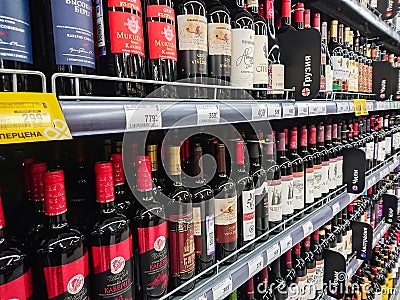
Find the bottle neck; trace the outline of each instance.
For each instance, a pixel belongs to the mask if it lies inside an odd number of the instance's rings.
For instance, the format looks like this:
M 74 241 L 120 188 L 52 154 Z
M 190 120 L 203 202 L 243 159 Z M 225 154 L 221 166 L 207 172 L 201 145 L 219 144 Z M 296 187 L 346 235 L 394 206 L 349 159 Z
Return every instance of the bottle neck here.
M 50 228 L 56 228 L 63 227 L 68 225 L 67 220 L 66 213 L 64 213 L 57 215 L 53 216 L 49 216 L 49 222 Z
M 100 207 L 101 213 L 108 213 L 115 212 L 115 201 L 107 201 L 109 202 L 100 203 Z

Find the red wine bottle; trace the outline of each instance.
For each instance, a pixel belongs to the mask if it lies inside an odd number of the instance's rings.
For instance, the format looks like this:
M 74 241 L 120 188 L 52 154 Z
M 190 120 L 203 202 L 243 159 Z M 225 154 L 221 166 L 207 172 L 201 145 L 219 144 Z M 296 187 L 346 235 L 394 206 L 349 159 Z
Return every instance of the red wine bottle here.
M 294 246 L 292 258 L 293 262 L 293 266 L 296 272 L 297 279 L 298 291 L 299 299 L 306 299 L 305 294 L 306 296 L 305 290 L 306 292 L 307 278 L 307 271 L 306 264 L 304 260 L 301 256 L 301 243 L 299 243 Z
M 305 9 L 304 14 L 304 28 L 306 29 L 311 28 L 311 13 L 310 9 Z
M 110 159 L 112 164 L 113 173 L 113 177 L 115 196 L 115 205 L 118 212 L 126 215 L 132 203 L 132 196 L 129 187 L 126 183 L 125 174 L 124 176 L 123 158 L 121 153 L 114 153 L 110 155 Z
M 313 159 L 312 155 L 308 152 L 307 147 L 307 129 L 304 125 L 301 129 L 300 142 L 300 149 L 299 156 L 303 159 L 304 165 L 304 192 L 305 206 L 307 207 L 313 204 L 315 199 L 314 198 L 313 189 L 315 177 L 314 172 L 314 168 Z
M 124 215 L 120 214 L 116 211 L 112 166 L 111 162 L 99 162 L 94 165 L 96 189 L 96 200 L 99 205 L 100 211 L 89 230 L 88 238 L 90 245 L 90 262 L 92 273 L 91 295 L 95 298 L 102 298 L 115 297 L 132 298 L 134 295 L 134 277 L 132 241 L 132 237 L 128 219 Z
M 315 286 L 317 294 L 318 295 L 322 294 L 324 286 L 324 279 L 323 281 L 324 273 L 324 263 L 323 252 L 324 250 L 320 242 L 319 230 L 315 230 L 317 231 L 314 231 L 313 236 L 311 243 L 311 251 L 313 252 L 316 262 L 316 273 Z
M 288 287 L 286 282 L 284 278 L 282 277 L 281 272 L 280 260 L 276 259 L 270 266 L 268 278 L 270 283 L 270 287 L 274 296 L 275 297 L 272 299 L 281 300 L 287 299 L 287 291 Z
M 330 165 L 329 154 L 325 146 L 324 140 L 325 138 L 325 129 L 323 124 L 322 123 L 317 126 L 317 150 L 321 153 L 322 157 L 322 170 L 321 185 L 322 195 L 325 196 L 329 194 L 329 182 L 328 184 Z
M 316 260 L 314 254 L 311 250 L 311 237 L 309 236 L 303 240 L 303 244 L 302 251 L 301 255 L 305 262 L 307 271 L 307 284 L 306 288 L 305 293 L 307 299 L 314 300 L 316 296 Z
M 278 30 L 278 34 L 284 33 L 284 32 L 288 31 L 292 31 L 296 30 L 291 24 L 291 0 L 282 0 L 281 7 L 281 16 L 280 21 L 281 19 L 281 25 L 279 29 Z M 301 12 L 303 15 L 304 11 L 304 3 L 303 5 L 303 9 Z
M 137 195 L 137 201 L 134 209 L 131 209 L 135 237 L 134 242 L 135 248 L 137 252 L 135 258 L 137 269 L 138 278 L 137 287 L 140 298 L 146 300 L 157 299 L 167 293 L 169 278 L 168 236 L 168 226 L 163 205 L 157 201 L 153 192 L 150 162 L 150 158 L 146 156 L 139 156 L 137 160 L 137 170 L 136 174 L 138 183 L 135 195 Z
M 325 146 L 328 152 L 329 158 L 329 165 L 328 186 L 330 193 L 332 193 L 336 191 L 337 185 L 337 171 L 338 173 L 337 166 L 337 154 L 336 147 L 333 146 L 332 139 L 332 124 L 326 124 L 325 127 Z
M 70 297 L 76 297 L 80 299 L 89 299 L 89 271 L 88 252 L 86 247 L 83 242 L 83 235 L 77 230 L 70 227 L 67 221 L 66 214 L 67 209 L 66 202 L 64 180 L 64 174 L 62 170 L 50 170 L 43 173 L 45 213 L 49 220 L 49 224 L 43 237 L 36 250 L 35 261 L 37 265 L 34 278 L 35 286 L 35 299 L 62 299 Z
M 335 180 L 336 181 L 336 185 L 337 187 L 341 187 L 343 183 L 343 156 L 342 149 L 343 151 L 343 146 L 341 142 L 341 128 L 342 127 L 335 123 L 333 124 L 332 125 L 332 142 L 336 149 L 337 155 L 337 165 L 336 172 L 337 176 Z M 372 139 L 371 145 L 372 147 L 372 154 L 373 156 L 373 137 L 371 137 Z M 371 157 L 372 160 L 372 156 Z
M 309 136 L 308 145 L 308 150 L 313 157 L 314 169 L 314 188 L 313 190 L 314 198 L 318 200 L 322 197 L 322 181 L 321 183 L 322 177 L 322 156 L 321 152 L 318 151 L 316 147 L 316 139 L 317 131 L 315 125 L 311 125 L 309 128 L 309 133 L 308 138 Z
M 96 0 L 96 26 L 97 30 L 98 66 L 98 72 L 102 75 L 124 78 L 145 79 L 145 54 L 143 24 L 142 20 L 143 14 L 141 0 L 131 0 L 124 2 L 113 0 L 108 1 L 102 0 Z M 101 82 L 101 88 L 102 93 L 120 96 L 134 96 L 141 97 L 145 96 L 143 84 L 121 82 L 115 83 L 114 87 L 108 83 Z
M 274 297 L 272 291 L 269 286 L 268 277 L 268 267 L 266 267 L 257 274 L 254 276 L 255 294 L 256 299 L 261 299 L 270 300 L 274 299 Z
M 286 253 L 285 255 L 281 256 L 281 267 L 284 278 L 288 287 L 288 299 L 294 299 L 296 295 L 294 290 L 293 287 L 297 282 L 297 277 L 296 272 L 292 265 L 292 249 L 289 249 Z
M 1 196 L 0 197 L 0 279 L 0 294 L 2 299 L 26 299 L 28 300 L 33 299 L 32 272 L 27 255 L 22 251 L 19 246 L 11 242 L 6 231 L 6 224 L 3 211 Z

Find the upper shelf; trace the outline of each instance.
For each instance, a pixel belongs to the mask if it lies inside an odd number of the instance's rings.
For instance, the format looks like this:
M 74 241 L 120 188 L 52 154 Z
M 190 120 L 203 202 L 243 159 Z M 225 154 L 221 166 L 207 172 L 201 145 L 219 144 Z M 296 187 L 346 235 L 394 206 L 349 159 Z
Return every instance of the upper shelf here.
M 374 38 L 378 37 L 381 42 L 384 42 L 385 47 L 386 47 L 397 54 L 400 54 L 400 34 L 395 31 L 392 27 L 380 18 L 380 17 L 356 0 L 310 0 L 310 3 L 317 9 L 337 19 L 355 29 L 359 30 L 362 35 L 365 35 L 369 38 Z

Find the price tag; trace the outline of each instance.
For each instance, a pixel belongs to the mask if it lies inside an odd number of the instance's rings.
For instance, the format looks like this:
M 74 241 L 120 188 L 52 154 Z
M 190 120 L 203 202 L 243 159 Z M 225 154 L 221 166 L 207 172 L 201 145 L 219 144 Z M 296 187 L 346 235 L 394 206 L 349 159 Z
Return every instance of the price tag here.
M 352 102 L 347 103 L 349 104 L 349 112 L 354 112 L 354 103 Z
M 366 99 L 354 99 L 353 101 L 354 107 L 354 111 L 356 116 L 368 115 L 368 109 Z
M 367 102 L 368 109 L 369 113 L 370 111 L 374 111 L 374 102 Z
M 268 118 L 280 118 L 282 113 L 281 110 L 281 105 L 278 103 L 270 103 L 272 104 L 268 104 Z
M 381 170 L 380 173 L 380 179 L 383 179 L 386 175 L 387 174 L 386 169 L 385 170 Z
M 232 277 L 230 276 L 227 278 L 226 278 L 223 280 L 218 284 L 212 288 L 213 299 L 215 300 L 219 300 L 223 299 L 229 295 L 232 291 L 233 287 L 232 281 Z
M 267 264 L 269 264 L 273 262 L 273 261 L 279 257 L 280 257 L 280 248 L 279 244 L 276 244 L 271 247 L 267 249 Z
M 371 178 L 367 180 L 367 188 L 369 188 L 373 186 L 374 182 L 373 178 Z
M 206 294 L 204 294 L 200 296 L 196 299 L 199 300 L 207 300 Z
M 248 262 L 249 276 L 250 277 L 252 277 L 263 269 L 264 263 L 264 259 L 262 255 L 260 255 Z
M 348 273 L 347 277 L 348 275 L 348 278 L 351 278 L 354 274 L 354 270 L 352 266 L 348 271 L 347 275 Z
M 349 104 L 346 102 L 336 102 L 337 109 L 337 113 L 345 113 L 349 112 Z
M 288 235 L 279 242 L 280 246 L 280 250 L 281 254 L 283 254 L 287 252 L 288 250 L 292 248 L 292 242 L 293 244 L 292 237 L 289 235 Z
M 336 202 L 338 203 L 333 204 L 331 208 L 332 208 L 332 217 L 336 216 L 340 211 L 341 209 L 340 203 Z
M 268 115 L 267 116 L 268 112 L 267 105 L 263 104 L 252 104 L 252 120 L 263 120 L 267 119 Z
M 309 114 L 309 108 L 307 104 L 305 103 L 296 103 L 297 109 L 298 107 L 298 111 L 297 115 L 300 116 L 308 116 Z
M 197 113 L 197 125 L 204 125 L 219 124 L 220 116 L 220 111 L 218 105 L 196 105 Z
M 384 110 L 384 102 L 378 102 L 376 103 L 377 107 L 377 110 Z
M 318 114 L 321 115 L 326 115 L 327 109 L 327 107 L 325 103 L 320 103 L 316 104 L 318 105 Z
M 318 108 L 318 104 L 316 103 L 310 103 L 308 104 L 309 108 L 309 115 L 318 115 L 319 113 Z
M 306 237 L 312 234 L 314 230 L 313 225 L 311 222 L 312 221 L 310 221 L 306 222 L 306 223 L 302 225 L 304 236 L 305 237 Z
M 62 112 L 58 101 L 55 94 L 45 93 L 26 93 L 20 92 L 16 93 L 2 92 L 0 95 L 0 144 L 7 144 L 59 140 L 66 140 L 73 139 Z
M 390 102 L 384 102 L 384 110 L 388 110 L 390 106 Z
M 283 118 L 284 117 L 294 117 L 295 115 L 295 105 L 291 103 L 282 103 Z
M 126 120 L 126 130 L 135 130 L 156 129 L 162 127 L 162 123 L 161 110 L 159 105 L 145 105 L 140 104 L 140 105 L 124 105 Z

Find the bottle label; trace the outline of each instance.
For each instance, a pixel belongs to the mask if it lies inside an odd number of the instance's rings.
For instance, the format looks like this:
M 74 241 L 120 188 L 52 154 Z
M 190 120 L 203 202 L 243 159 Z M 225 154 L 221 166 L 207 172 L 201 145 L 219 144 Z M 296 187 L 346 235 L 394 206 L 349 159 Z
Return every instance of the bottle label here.
M 47 292 L 48 299 L 65 299 L 69 298 L 78 299 L 88 299 L 89 295 L 88 295 L 89 273 L 88 256 L 87 251 L 83 256 L 70 263 L 59 266 L 47 267 L 44 268 L 44 274 Z
M 306 204 L 310 204 L 314 203 L 313 186 L 314 188 L 314 172 L 313 168 L 306 168 L 305 181 L 305 190 L 304 188 L 305 194 L 305 200 Z
M 304 176 L 303 172 L 294 172 L 293 175 L 293 205 L 294 209 L 299 210 L 304 209 Z
M 54 47 L 56 62 L 59 65 L 75 65 L 84 67 L 95 68 L 94 41 L 92 11 L 92 0 L 72 1 L 65 1 L 51 0 L 51 6 L 54 42 Z
M 378 161 L 383 162 L 385 158 L 385 143 L 386 142 L 382 141 L 378 143 L 378 151 L 377 156 L 378 154 L 377 159 Z
M 194 229 L 194 233 L 195 237 L 200 236 L 201 236 L 201 208 L 199 207 L 193 207 L 193 217 Z
M 208 40 L 209 48 L 208 46 L 209 56 L 209 71 L 212 76 L 230 76 L 231 72 L 231 56 L 232 52 L 231 45 L 232 40 L 231 33 L 231 25 L 223 23 L 208 23 Z
M 32 276 L 32 272 L 30 268 L 29 270 L 19 277 L 7 283 L 0 285 L 0 294 L 2 299 L 29 299 L 33 296 Z
M 326 79 L 326 91 L 328 92 L 332 91 L 333 87 L 333 71 L 331 65 L 326 65 L 325 69 Z
M 177 15 L 178 30 L 179 50 L 181 51 L 186 50 L 203 51 L 207 52 L 207 17 L 199 15 L 188 14 L 186 15 Z
M 156 297 L 162 294 L 166 289 L 168 285 L 169 271 L 168 244 L 168 224 L 166 221 L 161 224 L 156 226 L 144 228 L 138 228 L 139 261 L 141 272 L 140 278 L 142 286 L 145 290 L 144 294 L 150 295 Z
M 249 241 L 254 239 L 255 237 L 255 192 L 256 191 L 253 190 L 249 191 L 243 191 L 242 194 L 242 204 L 243 210 L 242 214 L 243 218 L 243 237 L 244 241 Z
M 329 188 L 328 184 L 329 176 L 329 170 L 330 166 L 329 162 L 323 162 L 322 165 L 322 170 L 321 185 L 321 189 L 323 194 L 325 194 L 329 193 Z
M 341 186 L 343 183 L 343 156 L 338 156 L 337 159 L 337 186 Z
M 386 141 L 385 150 L 387 155 L 391 154 L 391 143 L 392 145 L 391 137 L 386 137 L 385 140 Z
M 297 290 L 298 288 L 297 293 L 298 297 L 296 298 L 299 300 L 305 300 L 307 299 L 305 295 L 306 295 L 307 275 L 302 277 L 298 277 L 298 281 L 297 283 L 298 285 Z
M 246 88 L 253 88 L 253 81 L 254 73 L 253 75 L 254 57 L 254 30 L 240 28 L 232 29 L 232 58 L 231 79 L 231 83 L 235 86 Z
M 165 5 L 148 5 L 147 8 L 147 19 L 152 18 L 160 18 L 169 20 L 172 23 L 163 22 L 155 20 L 149 21 L 147 22 L 148 30 L 148 34 L 149 56 L 150 59 L 166 59 L 170 60 L 177 61 L 176 34 L 176 30 L 174 25 L 175 19 L 175 14 L 174 9 L 170 7 Z
M 331 158 L 330 161 L 329 166 L 329 170 L 328 177 L 329 175 L 328 184 L 328 189 L 333 190 L 336 188 L 337 169 L 337 161 L 335 158 Z
M 216 236 L 216 243 L 225 243 L 232 242 L 237 240 L 237 196 L 221 199 L 215 198 L 215 214 Z
M 215 219 L 214 214 L 212 214 L 206 216 L 206 233 L 207 251 L 207 255 L 211 255 L 215 253 Z
M 1 40 L 0 59 L 24 62 L 32 64 L 33 63 L 32 52 L 32 45 L 30 21 L 29 2 L 28 0 L 18 0 L 4 3 L 0 6 L 0 30 Z
M 324 280 L 323 282 L 324 272 L 324 260 L 319 260 L 321 261 L 316 261 L 316 289 L 317 291 L 321 291 L 323 290 Z
M 191 212 L 186 214 L 178 215 L 171 215 L 169 225 L 169 236 L 170 244 L 169 242 L 170 252 L 170 269 L 171 273 L 175 275 L 179 275 L 193 272 L 195 267 L 195 256 L 194 233 L 193 216 Z
M 268 213 L 269 217 L 269 221 L 273 222 L 277 222 L 282 221 L 282 201 L 281 197 L 282 191 L 282 185 L 280 180 L 272 180 L 272 181 L 269 188 L 267 193 L 268 197 L 268 206 L 269 210 Z
M 341 81 L 343 76 L 342 75 L 342 63 L 343 61 L 341 56 L 331 56 L 332 65 L 333 75 L 333 85 L 332 87 L 334 91 L 340 91 L 342 90 Z
M 314 187 L 313 192 L 315 200 L 316 199 L 320 198 L 322 195 L 322 186 L 321 188 L 322 181 L 321 183 L 322 177 L 322 164 L 318 164 L 320 165 L 314 165 Z
M 374 160 L 378 160 L 378 156 L 379 144 L 378 142 L 374 142 Z
M 271 89 L 273 89 L 272 94 L 276 95 L 280 94 L 284 94 L 284 81 L 285 77 L 284 76 L 285 70 L 285 66 L 282 64 L 270 64 L 271 70 L 271 72 L 269 76 L 271 76 Z
M 281 177 L 282 183 L 282 211 L 283 215 L 290 216 L 294 213 L 293 201 L 294 191 L 294 180 L 292 175 L 288 175 L 290 176 L 283 176 Z
M 263 84 L 267 85 L 269 81 L 268 76 L 268 39 L 267 35 L 255 35 L 254 40 L 254 84 Z
M 316 268 L 311 268 L 313 269 L 307 269 L 307 280 L 305 289 L 305 293 L 306 299 L 313 300 L 315 299 L 316 295 Z
M 374 143 L 371 141 L 366 144 L 366 158 L 367 160 L 371 160 L 373 159 L 374 147 Z
M 320 75 L 320 90 L 322 91 L 326 91 L 326 74 L 325 70 L 326 66 L 326 53 L 321 53 L 321 67 L 323 68 Z
M 195 207 L 194 205 L 193 209 L 194 231 L 195 247 L 195 251 L 197 255 L 201 255 L 203 251 L 202 238 L 202 222 L 203 221 L 205 226 L 206 242 L 206 251 L 207 255 L 211 255 L 215 252 L 214 229 L 214 214 L 208 215 L 202 220 L 201 209 L 201 207 Z

